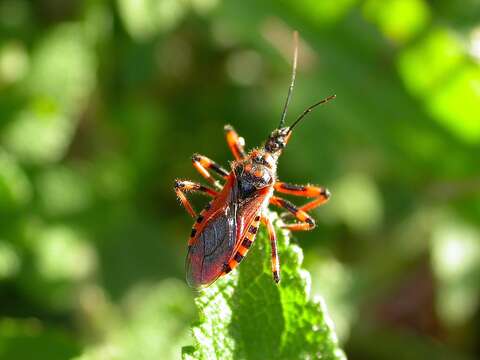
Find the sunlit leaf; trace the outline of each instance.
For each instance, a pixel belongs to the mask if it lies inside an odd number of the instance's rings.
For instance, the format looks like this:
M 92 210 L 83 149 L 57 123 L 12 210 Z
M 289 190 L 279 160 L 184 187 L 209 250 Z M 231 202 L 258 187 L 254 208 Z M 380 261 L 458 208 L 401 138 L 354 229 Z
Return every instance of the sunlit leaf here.
M 429 32 L 424 38 L 417 43 L 403 51 L 398 60 L 398 65 L 400 73 L 406 85 L 414 94 L 423 97 L 427 97 L 438 88 L 442 86 L 443 82 L 453 75 L 458 67 L 465 59 L 464 50 L 460 41 L 452 32 L 444 29 L 439 28 Z
M 430 15 L 429 8 L 424 0 L 369 0 L 364 5 L 364 11 L 367 17 L 376 23 L 384 34 L 390 39 L 400 42 L 405 42 L 414 36 L 425 27 Z
M 454 134 L 468 143 L 478 143 L 480 139 L 480 100 L 480 66 L 470 65 L 458 69 L 454 76 L 449 79 L 440 87 L 433 92 L 428 105 L 432 112 L 440 122 Z
M 437 120 L 459 138 L 469 143 L 477 143 L 480 139 L 480 108 L 478 104 L 480 100 L 480 67 L 469 62 L 467 58 L 467 48 L 456 35 L 443 29 L 438 29 L 433 31 L 418 44 L 404 52 L 399 60 L 399 68 L 406 84 L 413 93 L 423 98 L 426 107 Z
M 195 346 L 184 348 L 184 359 L 230 359 L 237 358 L 260 359 L 309 359 L 313 358 L 332 359 L 346 359 L 338 346 L 332 323 L 321 298 L 310 299 L 310 274 L 301 268 L 303 253 L 299 247 L 290 243 L 289 236 L 276 227 L 279 238 L 279 251 L 282 280 L 277 286 L 272 279 L 269 241 L 265 231 L 260 231 L 253 246 L 244 262 L 229 276 L 222 278 L 205 290 L 201 290 L 196 302 L 200 315 L 200 321 L 192 327 Z

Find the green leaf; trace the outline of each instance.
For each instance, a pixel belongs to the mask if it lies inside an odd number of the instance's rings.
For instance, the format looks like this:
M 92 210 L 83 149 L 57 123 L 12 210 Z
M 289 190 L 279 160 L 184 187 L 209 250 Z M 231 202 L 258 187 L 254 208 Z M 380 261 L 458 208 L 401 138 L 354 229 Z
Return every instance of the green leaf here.
M 302 268 L 303 252 L 298 246 L 291 244 L 288 234 L 277 226 L 280 220 L 275 220 L 275 227 L 277 235 L 282 279 L 279 285 L 275 284 L 272 278 L 269 240 L 265 230 L 260 231 L 255 242 L 246 259 L 232 274 L 221 279 L 208 288 L 201 290 L 195 301 L 200 314 L 200 321 L 192 327 L 194 346 L 183 347 L 183 359 L 310 359 L 314 358 L 331 359 L 345 359 L 345 355 L 339 347 L 332 323 L 322 299 L 309 299 L 310 287 L 310 274 Z

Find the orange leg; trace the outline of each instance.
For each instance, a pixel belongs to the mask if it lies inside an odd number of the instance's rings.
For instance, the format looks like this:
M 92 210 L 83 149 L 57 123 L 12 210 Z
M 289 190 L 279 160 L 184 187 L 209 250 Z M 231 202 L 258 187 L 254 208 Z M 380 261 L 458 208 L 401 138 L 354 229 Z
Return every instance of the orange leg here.
M 245 143 L 243 138 L 238 136 L 238 135 L 231 125 L 226 125 L 224 128 L 226 135 L 226 137 L 227 143 L 234 156 L 236 160 L 240 160 L 246 156 L 246 154 L 244 150 Z
M 267 216 L 262 216 L 261 221 L 266 225 L 271 245 L 271 261 L 273 278 L 276 283 L 280 283 L 280 271 L 278 253 L 277 248 L 276 233 L 270 218 Z
M 315 199 L 298 208 L 299 210 L 308 211 L 313 209 L 325 203 L 329 200 L 330 196 L 330 192 L 326 188 L 309 185 L 295 185 L 282 182 L 277 182 L 273 185 L 275 190 L 281 193 L 292 195 L 301 196 Z
M 195 169 L 217 189 L 221 189 L 222 187 L 219 181 L 212 177 L 209 171 L 209 169 L 215 172 L 224 178 L 228 177 L 228 172 L 215 162 L 207 157 L 199 154 L 194 154 L 192 157 L 192 162 Z
M 289 201 L 282 198 L 275 196 L 271 196 L 270 203 L 274 205 L 285 209 L 297 218 L 301 222 L 297 223 L 287 224 L 283 227 L 293 231 L 299 231 L 312 230 L 316 226 L 314 221 L 312 217 L 308 215 L 305 211 L 297 207 Z
M 174 189 L 176 193 L 182 204 L 190 215 L 194 218 L 198 217 L 197 216 L 195 211 L 188 200 L 185 193 L 190 191 L 191 192 L 199 192 L 213 197 L 217 195 L 216 191 L 200 184 L 189 181 L 176 180 L 175 183 Z

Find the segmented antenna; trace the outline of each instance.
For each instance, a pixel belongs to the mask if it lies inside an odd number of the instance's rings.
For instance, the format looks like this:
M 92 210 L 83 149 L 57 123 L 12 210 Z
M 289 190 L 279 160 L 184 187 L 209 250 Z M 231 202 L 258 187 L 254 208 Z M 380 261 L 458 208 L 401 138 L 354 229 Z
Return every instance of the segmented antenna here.
M 316 107 L 325 103 L 336 98 L 336 95 L 332 95 L 314 104 L 309 107 L 297 118 L 293 124 L 289 126 L 289 132 L 291 132 L 296 125 L 309 113 Z
M 296 76 L 296 72 L 298 55 L 298 32 L 294 30 L 293 34 L 294 48 L 292 68 L 292 72 L 291 81 L 286 99 L 278 128 L 280 128 L 284 127 L 287 113 L 288 106 L 290 102 L 292 95 L 293 90 Z

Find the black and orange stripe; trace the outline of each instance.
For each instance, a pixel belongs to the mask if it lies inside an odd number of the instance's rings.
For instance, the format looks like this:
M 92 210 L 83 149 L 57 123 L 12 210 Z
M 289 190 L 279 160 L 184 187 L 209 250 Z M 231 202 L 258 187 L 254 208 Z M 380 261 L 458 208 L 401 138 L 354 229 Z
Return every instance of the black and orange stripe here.
M 189 246 L 193 245 L 196 236 L 202 225 L 205 220 L 205 217 L 208 211 L 211 207 L 211 203 L 208 203 L 205 207 L 200 213 L 196 219 L 191 231 L 189 240 L 188 244 Z
M 230 272 L 243 260 L 254 241 L 256 237 L 260 223 L 261 216 L 257 215 L 252 222 L 243 236 L 240 244 L 234 254 L 230 259 L 224 266 L 223 272 L 226 274 Z
M 193 165 L 198 172 L 208 181 L 218 189 L 221 189 L 222 187 L 219 181 L 212 177 L 212 176 L 208 170 L 212 170 L 224 178 L 228 177 L 228 172 L 215 162 L 207 157 L 199 154 L 194 154 L 192 157 L 192 161 Z
M 326 188 L 310 185 L 300 185 L 290 184 L 282 182 L 276 182 L 274 185 L 274 189 L 279 192 L 287 194 L 306 197 L 310 198 L 317 197 L 322 198 L 325 202 L 330 196 L 330 192 Z
M 195 165 L 196 162 L 206 169 L 210 169 L 212 170 L 221 176 L 225 178 L 228 176 L 228 171 L 214 161 L 205 156 L 198 154 L 194 154 L 192 157 L 192 161 Z
M 310 185 L 298 185 L 290 184 L 282 182 L 278 182 L 273 185 L 275 190 L 281 193 L 292 195 L 301 196 L 309 198 L 315 198 L 314 200 L 307 203 L 299 208 L 301 210 L 306 212 L 324 204 L 329 200 L 330 196 L 330 192 L 326 188 Z
M 308 230 L 312 230 L 316 226 L 313 218 L 300 208 L 297 207 L 293 204 L 287 200 L 273 195 L 269 202 L 274 205 L 285 209 L 288 211 L 300 221 L 300 223 L 287 224 L 284 227 L 292 231 Z

